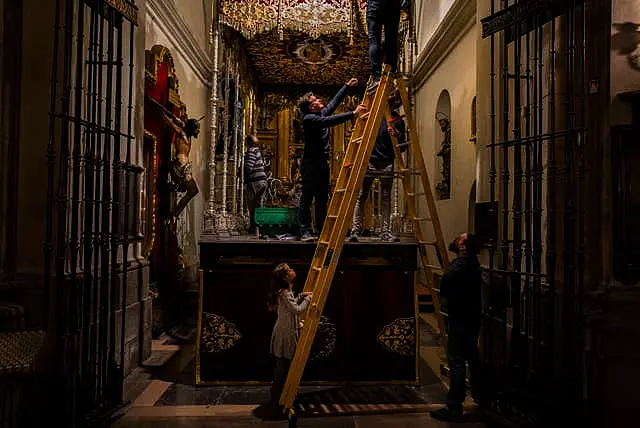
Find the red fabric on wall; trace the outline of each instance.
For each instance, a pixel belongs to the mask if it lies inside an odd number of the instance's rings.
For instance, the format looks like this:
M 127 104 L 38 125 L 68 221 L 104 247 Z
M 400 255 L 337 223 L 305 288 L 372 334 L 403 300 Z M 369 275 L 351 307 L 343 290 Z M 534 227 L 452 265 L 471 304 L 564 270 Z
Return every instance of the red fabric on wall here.
M 144 127 L 146 131 L 150 132 L 157 138 L 155 158 L 156 163 L 155 168 L 155 188 L 153 189 L 154 197 L 154 228 L 156 235 L 150 258 L 152 266 L 159 266 L 162 260 L 161 243 L 162 239 L 158 239 L 163 229 L 162 224 L 163 220 L 159 214 L 159 199 L 170 195 L 160 195 L 161 189 L 160 183 L 163 178 L 156 176 L 168 160 L 163 158 L 167 145 L 171 143 L 171 135 L 166 130 L 165 124 L 159 112 L 159 107 L 145 99 L 144 122 Z M 165 106 L 167 105 L 169 90 L 168 64 L 164 60 L 157 69 L 156 82 L 152 88 L 148 84 L 145 90 L 145 95 Z

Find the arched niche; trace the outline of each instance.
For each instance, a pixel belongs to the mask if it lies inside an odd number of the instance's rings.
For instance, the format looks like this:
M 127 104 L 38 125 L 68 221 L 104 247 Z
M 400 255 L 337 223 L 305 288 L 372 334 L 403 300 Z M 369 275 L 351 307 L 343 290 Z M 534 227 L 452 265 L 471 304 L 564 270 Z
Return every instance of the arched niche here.
M 443 90 L 438 99 L 436 107 L 435 124 L 436 136 L 435 141 L 440 143 L 435 150 L 437 178 L 436 181 L 436 195 L 438 200 L 446 200 L 451 198 L 451 100 L 448 90 Z

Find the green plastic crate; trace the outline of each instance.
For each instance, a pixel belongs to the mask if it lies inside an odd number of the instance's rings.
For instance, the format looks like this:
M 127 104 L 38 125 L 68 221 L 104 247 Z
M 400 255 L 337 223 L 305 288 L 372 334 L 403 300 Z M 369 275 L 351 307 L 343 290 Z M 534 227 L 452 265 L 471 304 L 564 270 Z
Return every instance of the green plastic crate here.
M 266 207 L 256 208 L 255 215 L 255 223 L 266 231 L 269 230 L 281 230 L 282 232 L 297 227 L 298 223 L 298 209 L 294 208 Z

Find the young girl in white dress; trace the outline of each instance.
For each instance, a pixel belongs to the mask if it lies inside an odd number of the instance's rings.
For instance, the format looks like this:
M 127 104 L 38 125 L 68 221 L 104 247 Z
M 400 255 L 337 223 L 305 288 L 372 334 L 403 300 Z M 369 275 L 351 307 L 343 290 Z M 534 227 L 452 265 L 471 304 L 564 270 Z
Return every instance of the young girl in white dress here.
M 277 320 L 274 326 L 271 339 L 270 353 L 277 358 L 274 374 L 273 385 L 271 389 L 271 403 L 275 408 L 279 408 L 279 401 L 295 351 L 301 326 L 299 315 L 308 307 L 312 294 L 308 292 L 294 296 L 293 285 L 296 275 L 295 271 L 283 262 L 276 267 L 271 274 L 271 288 L 268 301 L 269 309 L 277 312 Z

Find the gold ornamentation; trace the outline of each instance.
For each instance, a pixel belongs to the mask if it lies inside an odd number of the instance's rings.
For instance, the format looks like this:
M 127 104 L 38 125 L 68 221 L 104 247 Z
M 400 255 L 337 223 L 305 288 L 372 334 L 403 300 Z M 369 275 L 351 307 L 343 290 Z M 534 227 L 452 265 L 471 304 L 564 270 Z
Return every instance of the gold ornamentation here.
M 320 320 L 314 341 L 310 353 L 310 360 L 314 361 L 326 359 L 332 355 L 336 347 L 336 327 L 326 316 L 322 316 Z
M 285 31 L 281 41 L 275 30 L 258 38 L 246 42 L 246 48 L 255 65 L 256 73 L 260 82 L 267 84 L 278 84 L 284 82 L 289 84 L 309 86 L 316 85 L 341 86 L 351 78 L 356 76 L 363 84 L 367 80 L 369 73 L 368 42 L 365 33 L 358 33 L 354 40 L 353 44 L 349 44 L 349 37 L 344 34 L 339 34 L 323 37 L 321 47 L 304 47 L 309 38 L 306 34 L 289 30 Z M 321 52 L 315 52 L 321 49 L 327 50 L 330 46 L 332 53 L 330 58 L 319 58 Z M 315 57 L 317 64 L 312 63 Z
M 293 51 L 293 54 L 304 63 L 312 65 L 320 65 L 325 64 L 331 60 L 331 59 L 339 54 L 339 46 L 330 44 L 321 39 L 307 39 L 298 42 Z
M 326 34 L 347 33 L 349 36 L 356 26 L 356 21 L 364 22 L 366 4 L 366 0 L 253 0 L 222 0 L 220 11 L 220 22 L 238 31 L 247 39 L 252 39 L 255 35 L 275 30 L 281 35 L 286 30 L 293 30 L 306 33 L 314 39 Z
M 146 172 L 152 175 L 153 179 L 151 183 L 151 187 L 148 192 L 146 203 L 150 200 L 151 202 L 151 232 L 149 237 L 147 237 L 145 232 L 145 243 L 143 246 L 143 254 L 145 258 L 148 258 L 151 254 L 155 240 L 155 224 L 156 218 L 155 205 L 156 192 L 155 192 L 157 181 L 157 137 L 152 133 L 150 131 L 144 130 L 144 135 L 145 139 L 149 139 L 153 142 L 152 155 L 152 160 L 153 170 Z
M 145 71 L 146 83 L 152 87 L 156 85 L 158 69 L 165 60 L 168 65 L 168 73 L 169 77 L 175 77 L 175 67 L 173 58 L 170 52 L 166 47 L 159 45 L 155 45 L 149 50 L 145 51 Z
M 416 322 L 415 318 L 399 318 L 384 327 L 377 337 L 377 341 L 389 351 L 398 354 L 406 356 L 415 356 L 416 348 Z
M 0 346 L 2 350 L 0 353 L 0 374 L 14 373 L 23 373 L 31 371 L 34 367 L 38 354 L 42 348 L 44 341 L 45 333 L 41 331 L 22 331 L 20 332 L 0 333 Z
M 232 348 L 242 337 L 234 324 L 215 314 L 204 312 L 202 320 L 200 346 L 201 352 L 212 353 L 221 352 Z
M 106 3 L 117 11 L 125 18 L 133 24 L 137 26 L 138 24 L 138 7 L 133 4 L 129 1 L 125 0 L 106 0 Z

